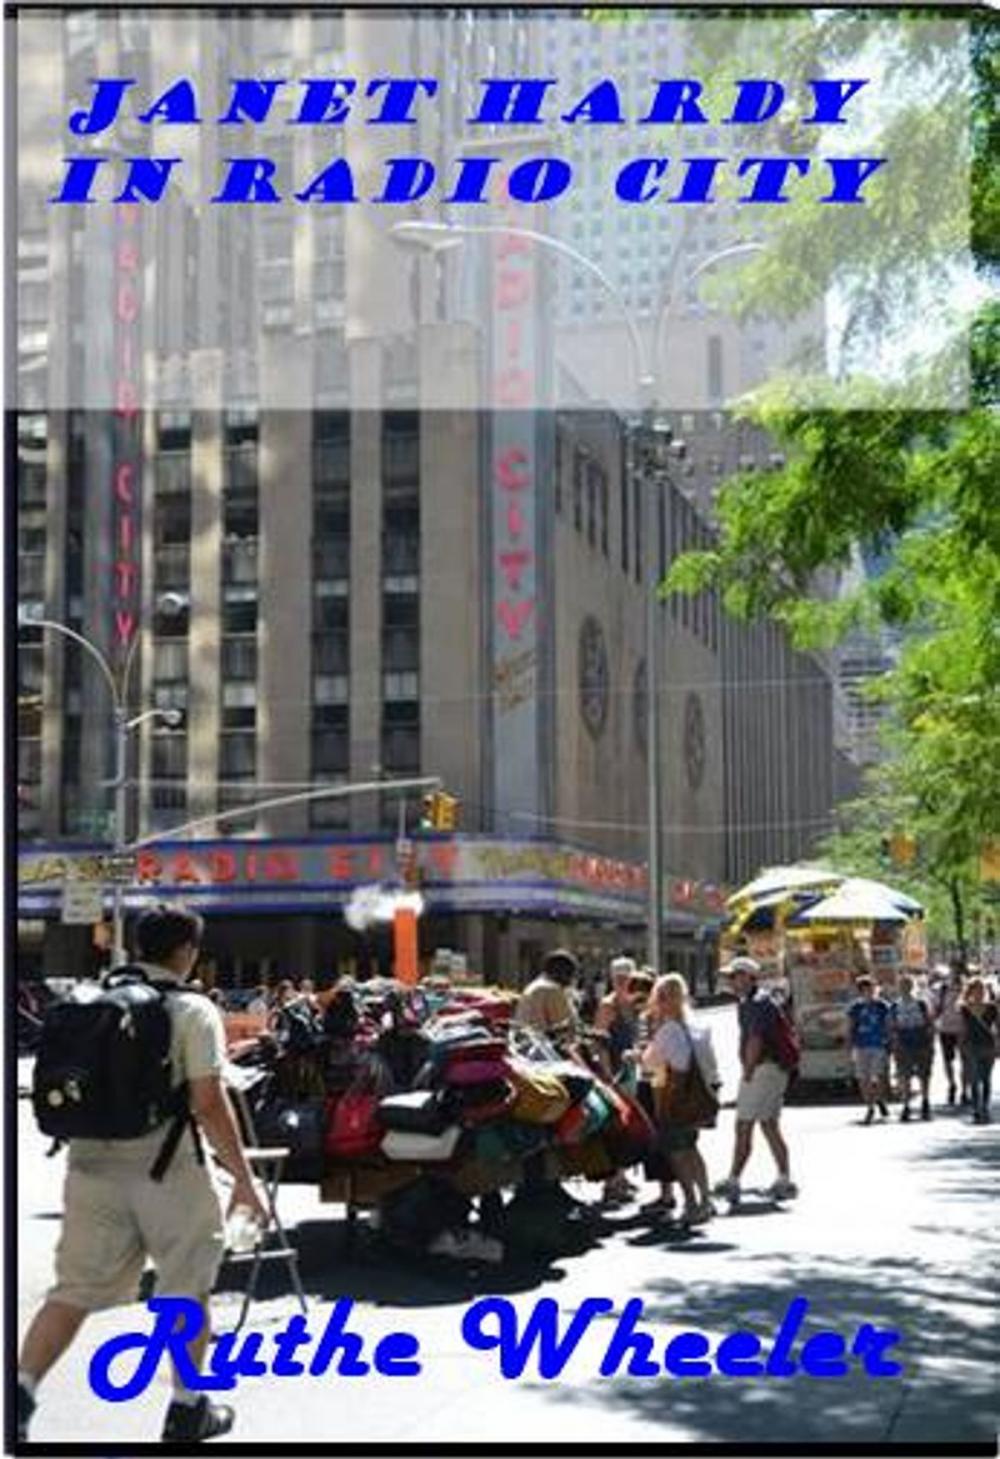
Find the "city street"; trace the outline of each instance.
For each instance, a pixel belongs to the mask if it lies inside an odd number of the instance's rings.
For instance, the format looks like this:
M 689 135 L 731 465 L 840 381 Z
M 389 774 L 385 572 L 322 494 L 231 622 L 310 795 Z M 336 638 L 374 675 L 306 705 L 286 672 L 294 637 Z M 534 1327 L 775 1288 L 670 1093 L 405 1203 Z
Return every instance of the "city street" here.
M 801 1197 L 780 1211 L 752 1194 L 774 1174 L 763 1150 L 754 1152 L 740 1215 L 723 1214 L 695 1236 L 679 1237 L 649 1223 L 636 1205 L 611 1213 L 614 1231 L 580 1257 L 556 1260 L 543 1271 L 514 1266 L 473 1275 L 442 1263 L 388 1256 L 365 1236 L 348 1253 L 342 1207 L 320 1205 L 310 1188 L 285 1191 L 281 1209 L 297 1234 L 313 1332 L 324 1325 L 329 1303 L 345 1295 L 356 1300 L 352 1326 L 366 1337 L 366 1351 L 385 1332 L 407 1331 L 419 1338 L 423 1372 L 415 1378 L 245 1378 L 235 1394 L 238 1420 L 231 1442 L 621 1441 L 875 1442 L 986 1441 L 996 1434 L 997 1299 L 993 1201 L 1000 1158 L 998 1127 L 972 1127 L 963 1113 L 940 1108 L 942 1090 L 936 1086 L 935 1120 L 923 1123 L 860 1127 L 858 1107 L 849 1104 L 794 1106 L 785 1118 Z M 495 1353 L 471 1350 L 462 1340 L 460 1322 L 467 1303 L 488 1292 L 509 1295 L 523 1320 L 539 1297 L 555 1297 L 564 1323 L 587 1297 L 643 1298 L 643 1326 L 657 1336 L 657 1350 L 678 1331 L 697 1328 L 713 1338 L 744 1327 L 771 1338 L 792 1298 L 806 1296 L 811 1307 L 803 1331 L 835 1330 L 851 1341 L 861 1323 L 899 1330 L 902 1378 L 869 1378 L 856 1364 L 847 1378 L 600 1378 L 596 1372 L 614 1320 L 600 1317 L 558 1381 L 543 1381 L 534 1362 L 518 1381 L 501 1378 Z M 100 1341 L 147 1323 L 139 1305 L 92 1319 L 74 1352 L 49 1376 L 31 1437 L 36 1440 L 137 1441 L 156 1438 L 169 1390 L 165 1372 L 138 1400 L 111 1408 L 87 1388 L 88 1359 Z M 62 1157 L 47 1160 L 26 1099 L 19 1102 L 19 1320 L 22 1327 L 49 1280 L 51 1254 L 58 1232 Z M 252 1309 L 250 1326 L 273 1335 L 297 1309 L 275 1273 L 267 1297 Z M 713 1179 L 725 1173 L 733 1115 L 725 1110 L 718 1130 L 702 1141 Z M 734 1011 L 727 1007 L 698 1015 L 713 1023 L 724 1069 L 732 1076 Z M 237 1317 L 240 1275 L 223 1272 L 215 1319 L 220 1330 Z M 584 1184 L 576 1192 L 595 1199 L 599 1188 Z

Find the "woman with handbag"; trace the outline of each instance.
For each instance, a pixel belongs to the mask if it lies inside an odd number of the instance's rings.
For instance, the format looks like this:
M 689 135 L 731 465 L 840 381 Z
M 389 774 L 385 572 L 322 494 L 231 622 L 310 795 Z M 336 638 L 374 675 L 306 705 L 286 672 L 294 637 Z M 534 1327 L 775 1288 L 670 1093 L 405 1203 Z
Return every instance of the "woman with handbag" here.
M 691 1025 L 688 1016 L 688 988 L 682 976 L 673 972 L 657 979 L 650 998 L 651 1021 L 657 1029 L 642 1055 L 642 1066 L 653 1074 L 657 1123 L 662 1144 L 686 1199 L 682 1220 L 687 1225 L 703 1224 L 715 1213 L 709 1198 L 708 1174 L 697 1144 L 699 1129 L 713 1125 L 718 1111 L 717 1092 L 721 1083 L 709 1029 Z

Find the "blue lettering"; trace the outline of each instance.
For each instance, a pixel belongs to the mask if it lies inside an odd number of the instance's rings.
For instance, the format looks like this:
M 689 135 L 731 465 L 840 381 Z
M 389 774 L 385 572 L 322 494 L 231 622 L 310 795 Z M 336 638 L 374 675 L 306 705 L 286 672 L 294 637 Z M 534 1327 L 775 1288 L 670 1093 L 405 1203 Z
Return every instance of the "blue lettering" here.
M 562 115 L 561 120 L 567 123 L 574 123 L 581 121 L 591 124 L 623 124 L 625 120 L 622 110 L 618 90 L 614 82 L 609 79 L 604 79 L 591 89 L 574 108 Z
M 613 1309 L 611 1299 L 586 1298 L 573 1317 L 565 1336 L 560 1340 L 558 1307 L 554 1298 L 546 1297 L 538 1301 L 527 1319 L 523 1336 L 518 1340 L 517 1314 L 513 1304 L 504 1297 L 489 1297 L 478 1300 L 465 1312 L 462 1322 L 462 1337 L 469 1346 L 480 1351 L 500 1350 L 500 1364 L 503 1377 L 509 1379 L 520 1377 L 531 1357 L 533 1346 L 538 1345 L 538 1371 L 546 1379 L 558 1377 L 569 1360 L 594 1316 Z M 485 1330 L 484 1319 L 496 1316 L 496 1332 Z
M 366 96 L 375 96 L 380 89 L 386 89 L 380 113 L 368 120 L 368 125 L 386 124 L 393 125 L 414 125 L 417 119 L 410 113 L 416 95 L 421 89 L 428 96 L 436 95 L 439 83 L 433 78 L 376 78 L 371 80 L 366 90 Z
M 835 81 L 819 79 L 809 81 L 808 85 L 812 88 L 815 98 L 815 108 L 813 114 L 802 119 L 803 124 L 844 124 L 843 110 L 847 103 L 860 89 L 869 84 L 868 80 Z
M 94 1353 L 89 1366 L 89 1381 L 94 1394 L 110 1402 L 127 1401 L 143 1393 L 153 1380 L 161 1358 L 168 1352 L 181 1380 L 190 1390 L 234 1388 L 235 1379 L 211 1379 L 199 1373 L 194 1366 L 186 1346 L 200 1334 L 205 1321 L 205 1313 L 201 1303 L 187 1297 L 162 1297 L 148 1299 L 147 1308 L 158 1315 L 151 1334 L 124 1333 L 103 1343 Z M 142 1356 L 131 1378 L 121 1384 L 112 1381 L 109 1370 L 116 1357 L 137 1348 Z M 174 1327 L 174 1317 L 181 1319 Z
M 218 120 L 218 125 L 238 125 L 247 119 L 256 124 L 264 122 L 268 115 L 277 89 L 285 83 L 284 79 L 260 80 L 253 78 L 234 79 L 232 83 L 232 91 L 229 109 Z
M 843 1337 L 833 1332 L 819 1332 L 810 1337 L 803 1345 L 800 1360 L 803 1371 L 810 1376 L 820 1378 L 843 1377 L 848 1373 L 848 1363 L 844 1360 L 845 1344 Z
M 407 203 L 415 201 L 426 195 L 433 185 L 435 177 L 435 168 L 427 159 L 418 157 L 400 157 L 387 160 L 387 176 L 383 192 L 372 200 L 376 203 Z
M 350 113 L 350 106 L 346 99 L 356 89 L 356 82 L 351 79 L 322 79 L 306 79 L 302 83 L 306 89 L 297 116 L 291 120 L 293 124 L 306 124 L 310 125 L 342 123 Z
M 508 189 L 511 197 L 519 202 L 533 203 L 548 201 L 563 194 L 570 185 L 572 178 L 572 168 L 566 161 L 552 156 L 523 161 L 511 169 L 508 180 Z
M 784 87 L 775 80 L 737 80 L 737 98 L 731 115 L 723 120 L 723 124 L 739 125 L 746 124 L 758 124 L 770 118 L 781 108 L 784 98 Z
M 877 1329 L 869 1322 L 860 1326 L 851 1351 L 857 1356 L 864 1356 L 866 1374 L 871 1377 L 882 1377 L 897 1376 L 903 1371 L 902 1365 L 890 1360 L 884 1360 L 882 1355 L 886 1349 L 899 1343 L 901 1334 L 897 1331 Z
M 108 159 L 99 157 L 66 158 L 67 169 L 60 192 L 47 201 L 54 203 L 92 203 L 97 201 L 88 195 L 97 170 Z
M 684 1377 L 709 1376 L 712 1371 L 712 1364 L 704 1358 L 709 1349 L 709 1340 L 704 1334 L 694 1331 L 680 1333 L 667 1344 L 664 1355 L 664 1366 L 673 1376 Z
M 90 110 L 80 110 L 71 114 L 68 120 L 69 130 L 77 135 L 95 134 L 105 129 L 115 121 L 126 89 L 135 84 L 135 78 L 107 78 L 94 80 L 95 94 Z
M 370 1370 L 370 1365 L 359 1357 L 364 1343 L 359 1335 L 344 1330 L 354 1305 L 351 1299 L 341 1298 L 335 1303 L 309 1369 L 311 1376 L 322 1376 L 329 1368 L 338 1349 L 343 1350 L 337 1369 L 338 1376 L 365 1376 Z
M 629 203 L 641 203 L 650 201 L 659 194 L 659 186 L 651 181 L 647 183 L 648 177 L 662 178 L 668 167 L 668 159 L 664 158 L 635 159 L 622 167 L 616 179 L 615 190 L 620 200 Z
M 686 171 L 680 192 L 670 199 L 670 203 L 703 203 L 713 201 L 712 190 L 717 170 L 726 159 L 705 157 L 701 158 L 686 159 Z
M 869 176 L 885 164 L 886 159 L 860 158 L 831 158 L 826 160 L 833 177 L 833 188 L 830 194 L 819 199 L 823 203 L 861 203 L 865 201 L 859 195 L 862 186 Z
M 737 170 L 740 177 L 756 168 L 757 172 L 750 193 L 738 199 L 738 203 L 787 203 L 790 199 L 781 191 L 790 171 L 794 170 L 804 176 L 810 169 L 809 158 L 785 158 L 747 158 L 740 163 Z
M 555 84 L 555 79 L 515 79 L 483 78 L 480 83 L 484 89 L 477 113 L 468 119 L 470 124 L 536 124 L 542 122 L 541 109 L 547 90 Z
M 298 1376 L 305 1372 L 305 1365 L 292 1357 L 296 1349 L 312 1341 L 312 1336 L 306 1325 L 304 1314 L 298 1313 L 291 1317 L 282 1331 L 275 1336 L 276 1355 L 272 1365 L 272 1371 L 275 1376 Z
M 766 1375 L 770 1377 L 791 1377 L 797 1371 L 796 1364 L 789 1359 L 789 1354 L 807 1313 L 809 1304 L 805 1298 L 797 1297 L 789 1305 L 784 1315 L 765 1369 Z
M 158 100 L 145 112 L 138 116 L 138 121 L 145 124 L 150 124 L 158 117 L 162 117 L 164 124 L 197 124 L 201 121 L 197 114 L 197 106 L 194 88 L 189 80 L 181 79 L 161 94 Z
M 421 1372 L 422 1366 L 417 1357 L 419 1346 L 417 1338 L 411 1334 L 401 1333 L 392 1333 L 380 1340 L 375 1349 L 374 1356 L 374 1364 L 376 1371 L 385 1376 L 415 1376 Z
M 346 158 L 336 158 L 305 188 L 293 195 L 300 202 L 346 203 L 358 201 L 354 188 L 352 171 Z
M 221 191 L 210 200 L 215 203 L 279 203 L 281 199 L 269 180 L 276 172 L 276 163 L 266 158 L 227 158 L 228 171 Z
M 679 121 L 685 124 L 708 124 L 709 118 L 702 110 L 697 101 L 703 90 L 702 84 L 694 80 L 662 80 L 657 83 L 657 88 L 650 110 L 646 116 L 639 118 L 639 125 L 650 124 L 670 124 Z
M 485 194 L 491 170 L 500 162 L 499 158 L 476 157 L 472 158 L 463 157 L 458 160 L 459 174 L 451 194 L 441 200 L 445 203 L 481 203 L 489 200 Z
M 226 1381 L 226 1386 L 233 1387 L 237 1377 L 264 1376 L 267 1372 L 267 1366 L 257 1357 L 263 1339 L 261 1333 L 250 1333 L 240 1341 L 238 1332 L 229 1332 L 221 1335 L 216 1344 L 209 1365 L 210 1371 Z M 234 1348 L 239 1341 L 238 1351 L 234 1354 Z
M 181 162 L 181 158 L 129 158 L 127 179 L 122 191 L 112 200 L 117 203 L 137 202 L 144 200 L 154 203 L 160 200 L 167 186 L 173 168 Z
M 716 1355 L 716 1365 L 720 1373 L 726 1376 L 741 1377 L 760 1376 L 764 1371 L 764 1363 L 754 1360 L 761 1352 L 761 1340 L 754 1334 L 747 1331 L 738 1331 L 729 1335 L 720 1342 Z
M 638 1298 L 632 1298 L 626 1304 L 600 1367 L 601 1377 L 615 1376 L 626 1352 L 631 1350 L 627 1370 L 628 1375 L 634 1377 L 658 1376 L 661 1370 L 658 1363 L 649 1360 L 654 1341 L 650 1334 L 634 1332 L 636 1323 L 643 1317 L 643 1301 Z

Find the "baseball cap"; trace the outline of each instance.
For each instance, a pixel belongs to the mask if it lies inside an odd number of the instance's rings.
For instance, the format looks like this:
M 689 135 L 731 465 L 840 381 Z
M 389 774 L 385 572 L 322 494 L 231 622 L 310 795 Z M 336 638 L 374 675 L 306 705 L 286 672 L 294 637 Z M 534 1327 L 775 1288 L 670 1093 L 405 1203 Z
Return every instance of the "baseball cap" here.
M 721 967 L 720 972 L 722 976 L 730 977 L 741 973 L 754 978 L 760 978 L 761 970 L 759 963 L 752 958 L 745 956 L 737 956 Z

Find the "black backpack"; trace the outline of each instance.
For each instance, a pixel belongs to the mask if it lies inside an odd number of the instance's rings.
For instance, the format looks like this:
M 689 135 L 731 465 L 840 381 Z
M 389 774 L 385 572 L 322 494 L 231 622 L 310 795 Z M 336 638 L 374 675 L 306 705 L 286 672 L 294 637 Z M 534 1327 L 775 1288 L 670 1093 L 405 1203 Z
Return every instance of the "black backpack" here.
M 191 1123 L 199 1160 L 202 1154 L 184 1086 L 174 1087 L 170 1054 L 172 1026 L 166 999 L 172 991 L 193 991 L 167 980 L 150 980 L 140 967 L 126 966 L 108 975 L 100 982 L 83 982 L 45 1011 L 33 1077 L 33 1107 L 40 1130 L 60 1143 L 69 1139 L 132 1140 L 170 1122 L 163 1146 L 150 1173 L 154 1180 L 162 1179 L 187 1124 Z

